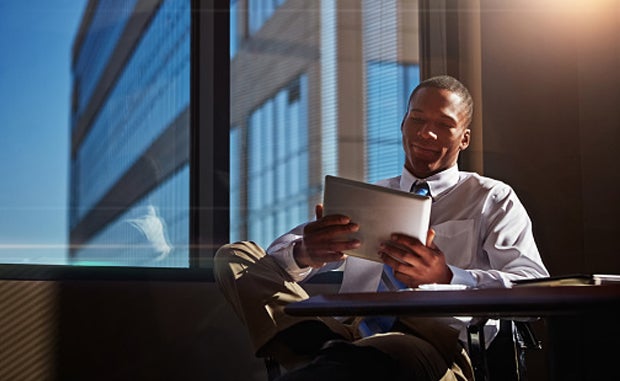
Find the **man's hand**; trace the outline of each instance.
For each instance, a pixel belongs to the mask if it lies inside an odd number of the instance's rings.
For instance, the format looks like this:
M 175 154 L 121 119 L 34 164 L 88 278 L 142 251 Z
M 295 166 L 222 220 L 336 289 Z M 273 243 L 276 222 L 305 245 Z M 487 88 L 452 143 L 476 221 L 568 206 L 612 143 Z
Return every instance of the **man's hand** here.
M 427 236 L 427 242 L 425 247 L 418 239 L 402 234 L 393 234 L 390 240 L 383 242 L 380 248 L 379 254 L 384 262 L 393 268 L 395 277 L 409 287 L 414 288 L 422 284 L 435 283 L 440 283 L 449 284 L 452 278 L 452 272 L 447 265 L 444 254 L 440 251 L 432 241 L 435 235 L 434 230 L 429 229 Z
M 301 267 L 305 267 L 310 266 L 315 268 L 319 268 L 323 266 L 328 262 L 338 261 L 346 258 L 342 251 L 358 248 L 360 245 L 360 241 L 356 239 L 348 239 L 347 236 L 351 233 L 358 231 L 359 226 L 351 221 L 348 216 L 340 215 L 330 215 L 323 217 L 323 206 L 319 203 L 315 209 L 317 219 L 304 227 L 302 242 L 295 245 L 294 252 L 294 257 L 297 263 Z

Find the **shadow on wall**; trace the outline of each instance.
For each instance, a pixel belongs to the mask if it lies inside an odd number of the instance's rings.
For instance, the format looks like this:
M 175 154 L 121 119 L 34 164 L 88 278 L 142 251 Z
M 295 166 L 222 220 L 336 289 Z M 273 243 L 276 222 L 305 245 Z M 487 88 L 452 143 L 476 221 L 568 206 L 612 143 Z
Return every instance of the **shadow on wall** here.
M 225 380 L 266 380 L 266 372 L 262 361 L 254 357 L 245 330 L 212 282 L 133 281 L 15 281 L 1 280 L 0 288 L 0 380 Z
M 59 351 L 57 372 L 59 380 L 207 380 L 263 380 L 267 377 L 262 361 L 254 357 L 245 330 L 213 283 L 191 282 L 97 282 L 78 281 L 63 283 L 59 295 Z

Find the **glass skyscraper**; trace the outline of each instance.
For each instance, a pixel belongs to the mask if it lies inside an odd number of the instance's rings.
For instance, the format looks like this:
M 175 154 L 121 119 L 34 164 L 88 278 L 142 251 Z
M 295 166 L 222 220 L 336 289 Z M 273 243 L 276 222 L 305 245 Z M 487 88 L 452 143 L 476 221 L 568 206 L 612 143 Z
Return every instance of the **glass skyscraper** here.
M 160 267 L 187 267 L 189 263 L 189 156 L 190 0 L 168 0 L 146 2 L 138 0 L 91 0 L 88 4 L 74 45 L 72 70 L 73 80 L 73 98 L 71 136 L 70 237 L 71 247 L 69 261 L 74 264 L 85 264 Z

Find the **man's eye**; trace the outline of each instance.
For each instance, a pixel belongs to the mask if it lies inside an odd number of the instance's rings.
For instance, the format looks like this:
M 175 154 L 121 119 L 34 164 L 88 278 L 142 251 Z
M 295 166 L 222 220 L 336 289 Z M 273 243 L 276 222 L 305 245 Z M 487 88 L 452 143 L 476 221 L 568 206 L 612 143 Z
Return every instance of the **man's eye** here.
M 414 123 L 423 123 L 426 121 L 423 119 L 418 117 L 414 117 L 412 118 L 411 118 Z

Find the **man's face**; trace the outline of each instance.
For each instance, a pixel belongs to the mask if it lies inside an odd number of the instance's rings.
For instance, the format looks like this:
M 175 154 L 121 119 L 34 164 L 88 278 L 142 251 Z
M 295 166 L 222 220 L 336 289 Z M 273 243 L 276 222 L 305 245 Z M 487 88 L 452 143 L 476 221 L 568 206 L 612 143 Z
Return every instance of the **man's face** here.
M 424 178 L 448 168 L 456 163 L 460 150 L 464 150 L 469 145 L 470 131 L 466 126 L 467 120 L 465 107 L 460 96 L 448 90 L 427 87 L 419 89 L 411 101 L 401 127 L 403 146 L 406 157 L 405 167 L 418 178 Z

